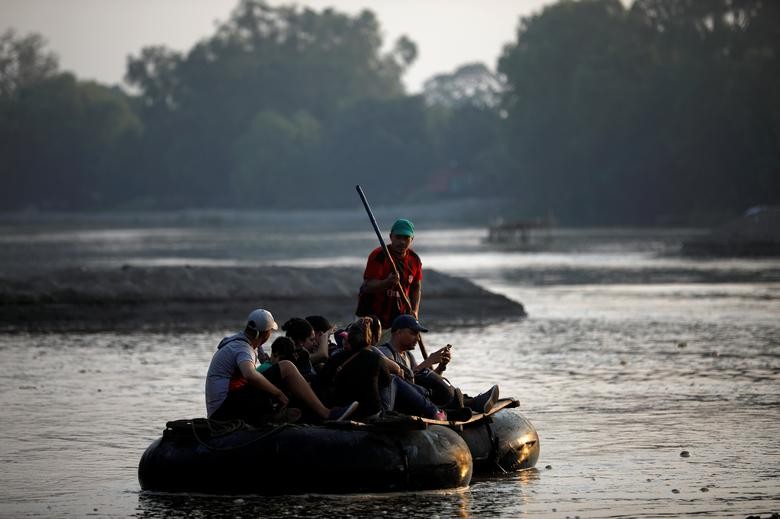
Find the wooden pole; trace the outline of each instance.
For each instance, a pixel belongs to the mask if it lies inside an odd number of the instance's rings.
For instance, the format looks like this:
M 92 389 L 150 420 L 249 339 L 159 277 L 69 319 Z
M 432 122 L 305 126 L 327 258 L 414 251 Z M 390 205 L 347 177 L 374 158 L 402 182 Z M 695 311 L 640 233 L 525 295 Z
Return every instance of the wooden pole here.
M 373 227 L 382 248 L 394 272 L 399 279 L 399 290 L 406 306 L 411 312 L 412 306 L 407 295 L 400 283 L 400 276 L 394 260 L 382 236 L 381 232 L 365 195 L 360 185 L 356 185 L 356 190 L 359 195 Z M 418 342 L 423 359 L 429 358 L 422 339 L 422 335 L 418 335 Z

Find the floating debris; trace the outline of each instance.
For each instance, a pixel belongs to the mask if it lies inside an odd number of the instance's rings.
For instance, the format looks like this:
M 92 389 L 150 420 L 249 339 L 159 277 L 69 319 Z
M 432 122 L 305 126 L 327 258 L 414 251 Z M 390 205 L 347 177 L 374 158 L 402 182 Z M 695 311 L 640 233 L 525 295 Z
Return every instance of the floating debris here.
M 679 348 L 683 348 L 687 347 L 687 342 L 685 341 L 681 341 L 677 343 L 677 347 Z
M 703 487 L 699 489 L 701 490 L 699 491 L 704 492 L 709 492 L 709 489 L 707 487 Z
M 687 451 L 685 450 L 680 453 L 680 455 L 681 457 L 686 458 L 690 457 L 690 453 Z
M 679 490 L 675 488 L 674 490 L 673 488 L 671 492 L 675 494 L 679 494 L 680 492 Z
M 553 468 L 552 467 L 551 465 L 547 465 L 546 464 L 545 469 L 549 470 Z

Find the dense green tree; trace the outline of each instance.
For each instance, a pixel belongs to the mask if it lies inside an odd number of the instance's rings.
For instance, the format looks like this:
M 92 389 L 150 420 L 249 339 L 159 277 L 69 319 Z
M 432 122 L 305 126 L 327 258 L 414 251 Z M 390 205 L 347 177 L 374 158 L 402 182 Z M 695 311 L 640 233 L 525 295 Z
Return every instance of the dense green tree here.
M 175 185 L 186 185 L 191 202 L 222 205 L 245 184 L 271 182 L 281 197 L 290 196 L 289 189 L 302 186 L 287 181 L 307 173 L 308 167 L 292 175 L 306 161 L 298 160 L 290 147 L 300 143 L 297 153 L 316 153 L 317 128 L 332 128 L 345 109 L 361 99 L 388 99 L 400 97 L 403 93 L 400 76 L 416 57 L 416 46 L 403 37 L 389 53 L 381 54 L 382 41 L 377 20 L 371 12 L 365 11 L 353 17 L 328 9 L 321 12 L 293 7 L 272 7 L 258 0 L 241 0 L 228 21 L 219 26 L 215 34 L 199 43 L 184 56 L 158 47 L 151 47 L 129 60 L 127 80 L 141 90 L 148 132 L 147 147 L 158 150 L 163 160 L 150 163 L 148 167 L 158 169 L 162 191 L 172 193 Z M 273 130 L 281 131 L 281 136 L 272 137 Z M 177 141 L 166 143 L 174 134 Z M 169 199 L 169 203 L 177 205 L 181 202 Z M 230 182 L 232 189 L 222 188 Z
M 471 63 L 458 67 L 453 74 L 439 74 L 426 81 L 423 87 L 425 100 L 430 105 L 436 105 L 450 108 L 454 108 L 466 105 L 489 108 L 494 108 L 499 104 L 501 94 L 505 88 L 498 76 L 481 63 Z
M 126 158 L 130 143 L 141 131 L 141 122 L 133 112 L 127 98 L 122 92 L 89 82 L 80 82 L 71 74 L 58 72 L 56 57 L 44 49 L 44 41 L 38 34 L 19 37 L 11 30 L 0 37 L 0 163 L 4 186 L 0 196 L 0 208 L 74 209 L 104 206 L 126 197 L 131 183 L 120 157 Z
M 352 16 L 328 9 L 319 12 L 294 6 L 272 7 L 259 0 L 242 0 L 225 23 L 184 53 L 153 45 L 128 59 L 126 79 L 134 88 L 134 95 L 62 74 L 40 35 L 18 36 L 11 30 L 0 36 L 0 171 L 5 186 L 0 195 L 0 208 L 72 209 L 126 207 L 278 207 L 329 206 L 355 202 L 350 186 L 361 182 L 377 203 L 411 202 L 461 194 L 509 197 L 518 204 L 514 215 L 537 216 L 552 212 L 565 223 L 698 223 L 732 214 L 756 203 L 780 203 L 780 3 L 763 0 L 637 0 L 630 5 L 619 0 L 564 0 L 520 21 L 516 39 L 505 47 L 495 74 L 485 64 L 468 64 L 428 80 L 421 96 L 405 96 L 400 77 L 418 55 L 414 43 L 403 37 L 384 53 L 379 22 L 369 10 Z
M 234 155 L 237 166 L 232 172 L 229 185 L 232 199 L 241 205 L 257 205 L 281 207 L 291 207 L 305 205 L 300 203 L 308 197 L 313 196 L 312 192 L 304 192 L 299 200 L 296 196 L 314 178 L 318 175 L 316 158 L 320 152 L 321 132 L 319 122 L 306 112 L 299 112 L 288 118 L 274 112 L 266 111 L 256 115 L 248 131 L 234 144 Z M 273 195 L 278 192 L 289 193 L 290 197 L 286 199 L 278 199 Z
M 126 175 L 118 174 L 122 165 L 116 161 L 131 139 L 140 131 L 141 123 L 131 110 L 126 98 L 122 93 L 91 82 L 78 82 L 71 74 L 59 74 L 19 89 L 15 102 L 3 110 L 3 169 L 6 173 L 2 204 L 6 208 L 34 207 L 40 209 L 73 209 L 97 207 L 124 197 L 120 187 Z
M 749 33 L 756 20 L 772 16 L 767 2 L 727 0 L 706 3 L 674 0 L 640 0 L 628 9 L 617 0 L 585 0 L 581 2 L 563 1 L 520 23 L 517 42 L 506 48 L 498 67 L 508 80 L 503 105 L 508 114 L 506 135 L 518 168 L 507 182 L 526 195 L 522 202 L 539 214 L 550 208 L 565 220 L 587 222 L 660 223 L 734 212 L 754 202 L 778 202 L 777 181 L 768 180 L 778 164 L 777 122 L 765 113 L 777 84 L 777 42 L 763 35 L 754 39 Z
M 349 189 L 357 183 L 363 184 L 367 191 L 375 194 L 372 199 L 390 203 L 397 203 L 418 197 L 426 189 L 429 176 L 436 165 L 433 161 L 431 136 L 427 122 L 425 105 L 421 96 L 410 96 L 405 98 L 387 99 L 365 99 L 345 108 L 326 135 L 320 163 L 320 176 L 311 179 L 313 189 L 322 194 L 331 194 L 330 203 L 354 202 L 354 193 Z
M 622 137 L 624 129 L 617 117 L 630 110 L 631 102 L 615 94 L 612 80 L 622 65 L 630 66 L 624 76 L 629 83 L 628 89 L 638 87 L 640 78 L 627 77 L 632 71 L 643 69 L 640 63 L 633 64 L 622 56 L 624 39 L 615 35 L 625 16 L 624 9 L 618 0 L 593 2 L 562 2 L 546 9 L 541 15 L 523 21 L 519 29 L 517 45 L 507 48 L 499 63 L 499 69 L 507 78 L 507 91 L 504 98 L 504 108 L 507 114 L 508 143 L 517 161 L 516 173 L 507 179 L 507 184 L 523 195 L 522 200 L 536 215 L 552 208 L 557 214 L 587 212 L 592 204 L 592 194 L 603 190 L 609 181 L 609 171 L 593 167 L 593 159 L 610 150 L 606 149 Z
M 0 98 L 8 98 L 17 93 L 19 89 L 45 79 L 57 73 L 58 65 L 58 59 L 53 53 L 43 50 L 46 43 L 42 36 L 35 34 L 19 37 L 14 30 L 10 29 L 0 35 Z
M 501 183 L 508 164 L 501 128 L 499 104 L 504 87 L 501 78 L 481 63 L 471 63 L 458 67 L 453 73 L 436 75 L 425 82 L 423 93 L 428 109 L 428 118 L 436 166 L 431 181 L 431 189 L 440 196 L 466 195 L 472 196 L 501 194 Z

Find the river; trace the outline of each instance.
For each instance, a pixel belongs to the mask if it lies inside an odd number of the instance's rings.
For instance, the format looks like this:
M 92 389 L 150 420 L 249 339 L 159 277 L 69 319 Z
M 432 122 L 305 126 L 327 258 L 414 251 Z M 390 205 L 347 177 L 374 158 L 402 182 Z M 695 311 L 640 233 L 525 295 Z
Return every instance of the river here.
M 0 517 L 307 517 L 326 516 L 439 517 L 742 517 L 780 512 L 780 259 L 690 259 L 675 255 L 682 240 L 700 231 L 659 229 L 557 229 L 545 251 L 527 252 L 487 244 L 485 228 L 425 225 L 421 220 L 414 245 L 427 267 L 464 277 L 525 304 L 529 318 L 484 326 L 432 330 L 426 337 L 427 348 L 453 343 L 453 361 L 446 374 L 467 392 L 475 393 L 498 382 L 503 396 L 515 396 L 541 436 L 541 454 L 536 469 L 511 476 L 475 481 L 465 490 L 401 495 L 230 497 L 141 493 L 136 472 L 141 453 L 170 420 L 204 415 L 203 377 L 221 332 L 153 333 L 0 333 L 0 400 L 3 412 L 0 424 Z M 236 217 L 92 218 L 0 224 L 0 268 L 4 277 L 22 276 L 68 266 L 276 264 L 314 266 L 361 265 L 376 239 L 371 230 L 347 224 L 344 216 L 319 215 L 315 224 L 262 214 L 236 223 Z

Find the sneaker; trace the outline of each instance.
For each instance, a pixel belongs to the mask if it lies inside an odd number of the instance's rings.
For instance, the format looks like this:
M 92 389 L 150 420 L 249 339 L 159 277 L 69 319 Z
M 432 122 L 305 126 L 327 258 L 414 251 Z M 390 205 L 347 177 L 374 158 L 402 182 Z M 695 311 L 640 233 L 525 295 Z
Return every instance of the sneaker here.
M 467 404 L 467 406 L 478 413 L 489 413 L 499 398 L 499 389 L 497 385 L 494 385 L 487 391 L 471 399 Z
M 343 421 L 350 417 L 358 408 L 359 404 L 356 400 L 347 406 L 339 407 L 331 409 L 327 420 L 334 421 Z

